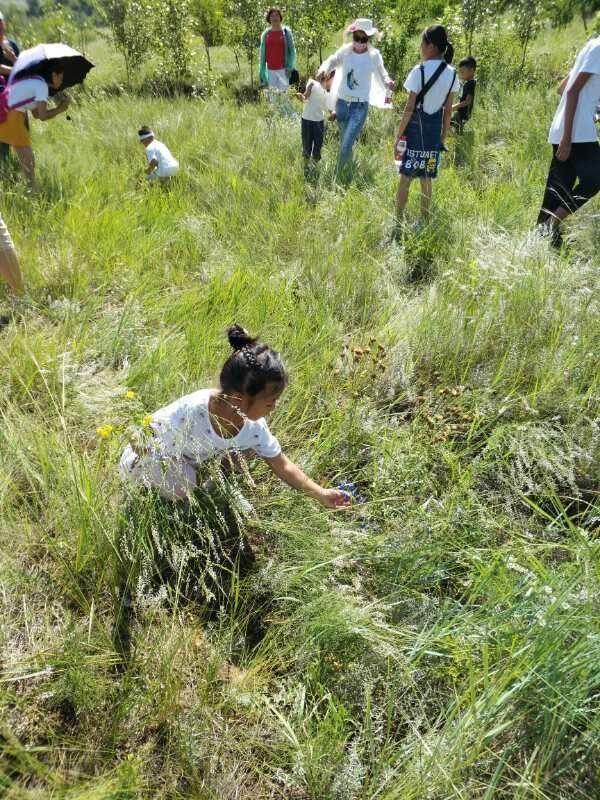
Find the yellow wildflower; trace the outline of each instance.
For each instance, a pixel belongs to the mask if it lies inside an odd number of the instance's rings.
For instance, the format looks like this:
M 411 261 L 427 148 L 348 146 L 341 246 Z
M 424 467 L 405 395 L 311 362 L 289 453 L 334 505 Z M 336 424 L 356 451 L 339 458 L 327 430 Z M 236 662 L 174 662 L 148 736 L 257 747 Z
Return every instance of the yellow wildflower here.
M 111 435 L 114 430 L 114 426 L 110 425 L 111 424 L 107 424 L 96 428 L 96 432 L 101 439 L 108 439 Z
M 142 426 L 145 428 L 151 427 L 150 426 L 153 421 L 152 415 L 148 414 L 143 417 L 142 422 Z
M 135 399 L 136 396 L 136 392 L 133 390 L 128 390 L 126 393 L 126 398 L 132 400 L 130 399 Z

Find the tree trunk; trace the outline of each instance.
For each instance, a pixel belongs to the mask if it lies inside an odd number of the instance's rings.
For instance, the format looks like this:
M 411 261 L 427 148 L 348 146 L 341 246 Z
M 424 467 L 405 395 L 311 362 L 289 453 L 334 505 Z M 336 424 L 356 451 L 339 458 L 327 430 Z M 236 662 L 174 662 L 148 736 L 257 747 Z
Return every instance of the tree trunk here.
M 207 60 L 208 70 L 211 71 L 211 64 L 210 47 L 209 45 L 206 37 L 203 37 L 205 49 Z
M 586 32 L 587 35 L 588 29 L 587 20 L 585 10 L 582 6 L 581 8 L 581 16 L 585 32 Z
M 522 54 L 522 58 L 520 68 L 520 72 L 522 73 L 524 69 L 525 65 L 526 58 L 528 46 L 530 39 L 531 27 L 528 27 L 523 41 Z
M 126 74 L 126 80 L 128 87 L 130 87 L 131 81 L 130 67 L 129 60 L 128 56 L 126 52 L 123 52 L 125 64 Z
M 236 49 L 234 47 L 233 52 L 236 62 L 238 74 L 239 73 L 241 72 L 241 66 L 239 58 L 239 55 Z

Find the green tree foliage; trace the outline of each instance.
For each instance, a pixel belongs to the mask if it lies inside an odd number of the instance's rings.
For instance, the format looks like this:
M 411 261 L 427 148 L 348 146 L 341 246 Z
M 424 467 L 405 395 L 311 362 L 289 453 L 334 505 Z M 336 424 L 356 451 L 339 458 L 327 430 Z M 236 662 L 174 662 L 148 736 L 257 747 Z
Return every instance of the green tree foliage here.
M 475 33 L 483 27 L 490 16 L 499 11 L 499 4 L 493 0 L 489 3 L 488 0 L 461 0 L 461 10 L 462 30 L 464 37 L 465 44 L 468 54 L 471 56 L 473 48 L 473 40 Z
M 23 9 L 13 6 L 8 8 L 8 20 L 9 32 L 14 35 L 22 47 L 28 47 L 41 42 L 64 42 L 84 52 L 94 30 L 94 22 L 92 17 L 79 14 L 76 9 L 62 3 L 57 3 L 52 0 L 43 0 Z
M 154 43 L 153 38 L 153 31 L 150 23 L 151 17 L 151 3 L 147 0 L 107 0 L 104 7 L 105 18 L 110 30 L 115 45 L 124 58 L 128 82 L 131 78 L 131 71 L 140 66 L 146 58 Z
M 159 55 L 161 72 L 167 77 L 181 77 L 189 72 L 191 60 L 190 35 L 191 31 L 191 17 L 188 0 L 116 0 L 107 0 L 104 9 L 104 15 L 116 47 L 124 57 L 128 81 L 131 80 L 132 71 L 136 69 L 151 55 Z
M 211 66 L 210 48 L 225 43 L 224 36 L 224 23 L 223 4 L 222 0 L 191 0 L 190 10 L 192 18 L 192 28 L 202 39 L 205 47 L 209 70 Z
M 34 17 L 39 16 L 42 14 L 41 4 L 40 0 L 27 0 L 27 14 Z
M 266 24 L 264 16 L 264 5 L 256 0 L 232 0 L 227 10 L 228 15 L 234 18 L 227 39 L 228 44 L 236 51 L 241 51 L 246 57 L 249 65 L 251 86 L 254 86 L 260 36 Z
M 236 60 L 238 72 L 241 72 L 241 62 L 240 60 L 243 55 L 243 49 L 242 44 L 244 24 L 242 20 L 236 16 L 228 16 L 224 22 L 222 31 L 223 39 L 223 43 L 231 49 Z
M 382 38 L 378 46 L 382 54 L 387 69 L 391 76 L 397 80 L 401 79 L 408 66 L 407 61 L 410 53 L 412 62 L 411 45 L 415 36 L 419 31 L 421 20 L 422 10 L 417 2 L 407 2 L 401 10 L 397 10 L 393 16 L 387 18 L 381 26 Z M 418 57 L 416 52 L 414 58 Z
M 176 78 L 186 77 L 190 73 L 191 63 L 191 45 L 190 41 L 192 26 L 192 18 L 189 0 L 159 0 L 154 15 L 154 38 L 160 55 L 161 69 L 166 76 Z
M 548 8 L 544 7 L 543 0 L 519 0 L 514 6 L 515 15 L 514 19 L 515 25 L 515 33 L 521 47 L 521 59 L 520 70 L 522 71 L 524 67 L 528 48 L 531 41 L 537 34 L 546 20 Z
M 315 57 L 321 63 L 324 57 L 326 48 L 330 43 L 335 33 L 345 24 L 347 11 L 335 0 L 299 0 L 290 11 L 290 15 L 286 19 L 293 31 L 296 47 L 300 61 L 307 74 L 311 71 L 310 66 Z
M 588 20 L 594 17 L 595 14 L 600 11 L 600 0 L 551 0 L 550 5 L 551 13 L 554 23 L 557 27 L 566 25 L 575 17 L 579 17 L 582 21 L 586 32 L 588 29 Z

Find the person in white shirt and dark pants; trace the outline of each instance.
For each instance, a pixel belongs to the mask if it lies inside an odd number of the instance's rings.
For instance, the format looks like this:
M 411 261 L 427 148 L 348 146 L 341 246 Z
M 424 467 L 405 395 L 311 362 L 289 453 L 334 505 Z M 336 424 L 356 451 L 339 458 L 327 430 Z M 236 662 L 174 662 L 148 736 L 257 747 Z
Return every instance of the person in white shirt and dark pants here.
M 595 121 L 596 108 L 600 100 L 600 36 L 587 42 L 579 53 L 569 74 L 560 85 L 559 92 L 561 99 L 550 128 L 548 139 L 553 148 L 553 158 L 550 165 L 542 206 L 538 218 L 538 225 L 551 234 L 551 242 L 558 248 L 562 246 L 561 222 L 580 208 L 600 191 L 600 147 Z
M 330 91 L 335 72 L 326 75 L 321 75 L 319 81 L 309 79 L 304 92 L 296 94 L 304 103 L 301 121 L 302 148 L 305 161 L 305 172 L 309 169 L 311 162 L 320 162 L 325 130 L 325 123 L 324 116 L 330 114 L 333 118 Z

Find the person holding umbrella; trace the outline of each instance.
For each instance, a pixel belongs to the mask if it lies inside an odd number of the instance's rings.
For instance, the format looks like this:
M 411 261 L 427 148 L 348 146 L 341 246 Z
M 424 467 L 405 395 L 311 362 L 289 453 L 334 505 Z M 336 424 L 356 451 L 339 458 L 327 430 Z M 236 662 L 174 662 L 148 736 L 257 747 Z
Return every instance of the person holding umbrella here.
M 48 108 L 48 99 L 58 92 L 82 82 L 93 65 L 74 49 L 62 44 L 42 44 L 24 51 L 20 54 L 11 70 L 7 90 L 5 108 L 0 110 L 0 142 L 15 147 L 20 165 L 32 190 L 34 183 L 35 162 L 28 129 L 26 123 L 26 112 L 31 111 L 34 118 L 44 121 L 50 120 L 67 110 L 70 101 L 67 96 L 54 108 Z
M 10 74 L 12 68 L 20 52 L 20 49 L 15 41 L 7 37 L 6 33 L 5 20 L 3 13 L 0 10 L 0 86 L 4 85 Z M 0 142 L 0 161 L 4 162 L 8 159 L 9 151 L 9 145 Z

